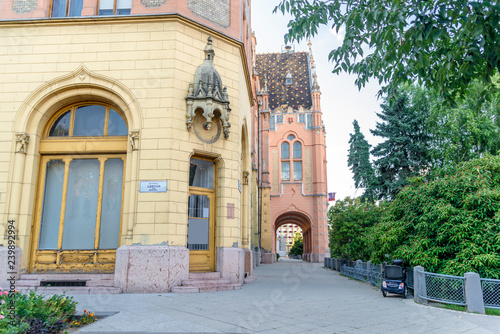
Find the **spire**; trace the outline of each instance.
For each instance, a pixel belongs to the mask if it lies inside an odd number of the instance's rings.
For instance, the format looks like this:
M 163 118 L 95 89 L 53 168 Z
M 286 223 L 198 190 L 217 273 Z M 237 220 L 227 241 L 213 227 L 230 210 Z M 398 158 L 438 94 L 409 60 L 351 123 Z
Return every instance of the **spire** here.
M 312 48 L 312 43 L 309 37 L 307 45 L 309 49 L 309 52 L 310 58 L 312 77 L 313 75 L 312 92 L 320 92 L 320 87 L 318 83 L 317 78 L 315 62 L 313 57 Z
M 213 64 L 213 61 L 215 54 L 212 43 L 212 39 L 210 35 L 207 40 L 207 44 L 204 50 L 205 54 L 205 60 L 208 61 Z
M 317 75 L 315 70 L 314 68 L 313 77 L 312 92 L 320 92 L 320 87 L 317 80 Z

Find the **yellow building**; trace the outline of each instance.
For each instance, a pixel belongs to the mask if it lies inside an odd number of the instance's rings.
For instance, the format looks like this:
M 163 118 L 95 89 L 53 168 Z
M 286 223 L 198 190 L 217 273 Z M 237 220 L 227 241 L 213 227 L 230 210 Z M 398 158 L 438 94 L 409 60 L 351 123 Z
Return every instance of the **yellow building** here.
M 113 274 L 114 288 L 124 292 L 167 292 L 198 272 L 214 272 L 237 288 L 252 271 L 256 234 L 251 202 L 257 195 L 256 177 L 252 168 L 251 140 L 254 106 L 251 75 L 252 57 L 249 2 L 241 0 L 119 1 L 6 0 L 0 7 L 0 44 L 3 50 L 0 60 L 0 219 L 1 225 L 0 278 L 3 282 L 13 274 L 17 280 L 39 283 L 45 279 L 75 280 L 89 274 Z M 15 246 L 15 267 L 8 269 L 8 245 Z

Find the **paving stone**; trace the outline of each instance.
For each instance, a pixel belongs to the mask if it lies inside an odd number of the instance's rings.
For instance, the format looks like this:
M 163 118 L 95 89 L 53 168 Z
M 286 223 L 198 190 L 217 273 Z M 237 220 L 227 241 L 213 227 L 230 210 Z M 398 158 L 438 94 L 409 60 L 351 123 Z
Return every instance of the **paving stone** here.
M 81 329 L 81 333 L 92 333 L 111 334 L 132 331 L 136 334 L 147 333 L 217 332 L 222 333 L 362 333 L 377 334 L 452 333 L 483 334 L 500 333 L 500 317 L 464 313 L 416 304 L 411 299 L 383 298 L 378 288 L 341 276 L 335 271 L 322 269 L 320 264 L 284 261 L 256 267 L 253 274 L 259 278 L 252 285 L 243 285 L 242 290 L 189 294 L 126 294 L 101 296 L 97 295 L 75 295 L 78 311 L 114 311 L 118 313 Z

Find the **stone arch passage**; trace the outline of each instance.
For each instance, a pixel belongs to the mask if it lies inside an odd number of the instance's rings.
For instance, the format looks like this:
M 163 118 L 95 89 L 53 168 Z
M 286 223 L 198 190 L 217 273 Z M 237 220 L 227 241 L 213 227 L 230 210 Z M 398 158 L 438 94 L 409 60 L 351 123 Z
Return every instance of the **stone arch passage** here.
M 276 233 L 278 228 L 286 224 L 293 224 L 297 225 L 302 229 L 304 246 L 303 260 L 307 261 L 311 261 L 311 254 L 313 251 L 313 244 L 316 242 L 313 237 L 311 220 L 308 216 L 302 213 L 295 211 L 284 213 L 277 217 L 274 223 L 273 227 L 273 254 L 277 254 L 276 243 Z

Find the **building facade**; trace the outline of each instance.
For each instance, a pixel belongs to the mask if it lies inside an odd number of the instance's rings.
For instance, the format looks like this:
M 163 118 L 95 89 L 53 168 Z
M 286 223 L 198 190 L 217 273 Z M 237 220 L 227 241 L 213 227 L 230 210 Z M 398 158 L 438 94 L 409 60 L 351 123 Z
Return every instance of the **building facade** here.
M 114 287 L 123 292 L 168 292 L 195 272 L 217 272 L 232 284 L 242 284 L 244 277 L 252 272 L 258 240 L 256 211 L 251 205 L 258 197 L 256 152 L 253 127 L 257 108 L 255 104 L 252 71 L 252 43 L 249 0 L 100 0 L 3 0 L 0 5 L 0 42 L 4 51 L 0 58 L 0 208 L 1 278 L 4 282 L 11 274 L 43 275 L 114 274 Z M 8 246 L 15 247 L 15 269 L 7 270 Z
M 280 226 L 277 230 L 277 238 L 280 238 L 277 242 L 277 251 L 280 256 L 286 256 L 290 250 L 293 244 L 296 233 L 300 233 L 302 236 L 302 229 L 298 225 L 292 224 L 287 224 Z
M 269 202 L 270 213 L 268 223 L 262 221 L 262 228 L 267 237 L 262 236 L 263 262 L 273 262 L 276 258 L 276 237 L 278 229 L 283 226 L 298 225 L 302 230 L 304 242 L 304 260 L 314 262 L 322 262 L 324 257 L 329 256 L 328 239 L 327 209 L 328 205 L 327 194 L 325 132 L 320 103 L 321 92 L 317 80 L 310 42 L 308 52 L 296 52 L 288 45 L 279 53 L 257 54 L 256 67 L 259 83 L 257 92 L 261 118 L 260 131 L 262 159 L 262 174 L 264 194 L 263 198 Z

